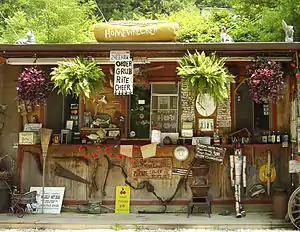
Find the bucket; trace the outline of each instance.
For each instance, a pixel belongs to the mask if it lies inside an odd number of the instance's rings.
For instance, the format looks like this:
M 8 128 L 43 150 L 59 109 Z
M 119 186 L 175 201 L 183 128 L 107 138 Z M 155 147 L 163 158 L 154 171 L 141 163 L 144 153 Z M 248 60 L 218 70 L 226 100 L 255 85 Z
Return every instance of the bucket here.
M 4 180 L 0 180 L 0 213 L 7 213 L 10 205 L 10 196 L 9 189 L 5 181 Z

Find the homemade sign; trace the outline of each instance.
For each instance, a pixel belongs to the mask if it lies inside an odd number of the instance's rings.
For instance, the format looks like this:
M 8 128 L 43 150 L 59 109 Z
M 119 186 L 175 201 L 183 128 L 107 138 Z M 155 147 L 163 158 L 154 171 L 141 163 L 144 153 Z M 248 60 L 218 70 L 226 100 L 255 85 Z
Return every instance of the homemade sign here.
M 150 158 L 144 159 L 138 158 L 136 163 L 133 163 L 130 172 L 129 172 L 132 178 L 138 178 L 139 180 L 144 179 L 160 179 L 164 180 L 173 178 L 172 177 L 172 159 L 171 157 L 168 157 L 164 158 Z
M 128 186 L 116 186 L 116 190 L 115 207 L 115 213 L 122 214 L 128 214 L 130 211 L 130 187 Z
M 218 103 L 217 108 L 217 115 L 216 122 L 217 120 L 217 125 L 222 128 L 231 128 L 231 101 L 229 97 L 228 99 L 221 103 Z
M 128 60 L 118 60 L 115 62 L 114 89 L 114 94 L 117 95 L 129 95 L 133 94 L 133 63 L 132 59 Z
M 194 101 L 190 99 L 189 93 L 188 92 L 187 87 L 183 82 L 181 85 L 181 122 L 182 126 L 185 122 L 192 122 L 192 126 L 191 128 L 192 130 L 195 118 L 195 108 Z M 190 128 L 183 128 L 186 129 L 190 129 Z
M 177 36 L 177 30 L 179 26 L 177 23 L 170 23 L 163 21 L 157 21 L 147 20 L 145 21 L 115 21 L 107 23 L 98 23 L 94 25 L 94 36 L 98 42 L 112 42 L 148 41 L 175 41 Z
M 201 144 L 198 143 L 196 146 L 196 153 L 195 157 L 198 158 L 214 161 L 221 163 L 223 163 L 223 160 L 226 152 L 226 148 L 213 146 Z
M 111 62 L 115 62 L 119 60 L 130 60 L 130 51 L 126 51 L 128 50 L 124 51 L 110 51 L 110 60 Z
M 295 160 L 289 160 L 289 173 L 300 173 L 300 162 L 299 162 Z
M 60 214 L 64 195 L 65 187 L 45 187 L 44 190 L 44 213 L 47 214 Z M 42 213 L 42 187 L 32 187 L 31 186 L 30 191 L 37 191 L 36 199 L 37 201 L 37 213 Z

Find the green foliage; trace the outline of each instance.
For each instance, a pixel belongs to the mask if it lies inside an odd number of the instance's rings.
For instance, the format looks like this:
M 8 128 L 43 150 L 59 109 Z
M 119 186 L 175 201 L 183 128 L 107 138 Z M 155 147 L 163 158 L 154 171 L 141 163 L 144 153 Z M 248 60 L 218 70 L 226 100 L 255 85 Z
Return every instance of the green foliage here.
M 293 25 L 295 30 L 295 40 L 299 41 L 300 37 L 300 0 L 263 0 L 265 1 L 257 0 L 230 0 L 232 4 L 236 14 L 238 14 L 242 17 L 247 19 L 252 24 L 245 25 L 246 30 L 249 31 L 254 32 L 256 40 L 249 40 L 252 41 L 284 41 L 284 31 L 281 22 L 283 18 L 289 25 Z
M 212 96 L 216 102 L 221 102 L 229 96 L 229 89 L 228 84 L 234 82 L 234 78 L 224 66 L 225 62 L 225 58 L 218 58 L 214 52 L 207 57 L 203 51 L 200 55 L 197 50 L 194 54 L 189 53 L 180 59 L 179 63 L 180 67 L 177 68 L 178 75 L 182 77 L 182 81 L 187 85 L 188 90 L 192 97 L 196 97 L 199 93 L 201 96 L 206 93 Z
M 53 68 L 51 80 L 54 81 L 54 88 L 58 88 L 58 93 L 62 93 L 64 95 L 71 95 L 76 97 L 80 97 L 83 93 L 85 97 L 89 98 L 96 93 L 96 91 L 103 89 L 103 83 L 105 82 L 103 70 L 99 68 L 94 60 L 87 60 L 81 57 L 74 58 L 76 59 L 59 62 L 58 67 Z
M 32 30 L 38 43 L 65 43 L 88 42 L 93 40 L 92 26 L 97 21 L 94 15 L 95 9 L 95 4 L 90 0 L 84 2 L 80 0 L 15 0 L 14 7 L 14 12 L 9 12 L 8 21 L 16 31 L 20 37 L 26 38 L 26 34 L 29 29 Z M 0 31 L 1 37 L 1 43 L 13 43 L 18 39 L 9 26 L 7 24 Z
M 132 20 L 138 17 L 144 17 L 148 19 L 157 19 L 157 15 L 164 14 L 169 14 L 175 11 L 181 10 L 190 5 L 194 4 L 195 0 L 163 0 L 165 1 L 157 0 L 138 0 L 140 1 L 134 0 L 96 0 L 101 9 L 104 15 L 107 20 Z M 101 16 L 99 13 L 99 17 Z

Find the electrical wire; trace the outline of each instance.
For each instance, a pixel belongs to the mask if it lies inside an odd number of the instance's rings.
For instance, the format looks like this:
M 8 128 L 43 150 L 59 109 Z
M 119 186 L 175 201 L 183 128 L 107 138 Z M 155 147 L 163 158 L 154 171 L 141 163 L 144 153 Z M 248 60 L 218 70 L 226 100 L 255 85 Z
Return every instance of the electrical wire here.
M 98 5 L 96 1 L 97 0 L 94 0 L 94 2 L 97 8 L 101 14 L 106 23 L 107 23 L 107 21 L 104 15 Z
M 14 29 L 4 16 L 0 10 L 0 14 L 1 16 L 4 20 L 10 27 L 16 36 L 18 40 L 19 36 L 18 35 Z

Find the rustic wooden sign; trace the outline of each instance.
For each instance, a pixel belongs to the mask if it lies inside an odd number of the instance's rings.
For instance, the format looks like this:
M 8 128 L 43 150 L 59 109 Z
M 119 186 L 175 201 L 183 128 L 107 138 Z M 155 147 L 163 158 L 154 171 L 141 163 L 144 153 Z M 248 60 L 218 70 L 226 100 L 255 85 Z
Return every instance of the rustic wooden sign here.
M 140 158 L 136 159 L 137 162 L 132 164 L 132 166 L 130 172 L 132 178 L 145 179 L 171 179 L 172 177 L 172 159 L 171 157 L 167 157 L 161 158 L 156 157 L 154 158 L 150 158 L 144 159 Z
M 226 148 L 213 146 L 201 144 L 197 144 L 196 147 L 196 158 L 199 158 L 214 161 L 222 163 L 226 152 Z

